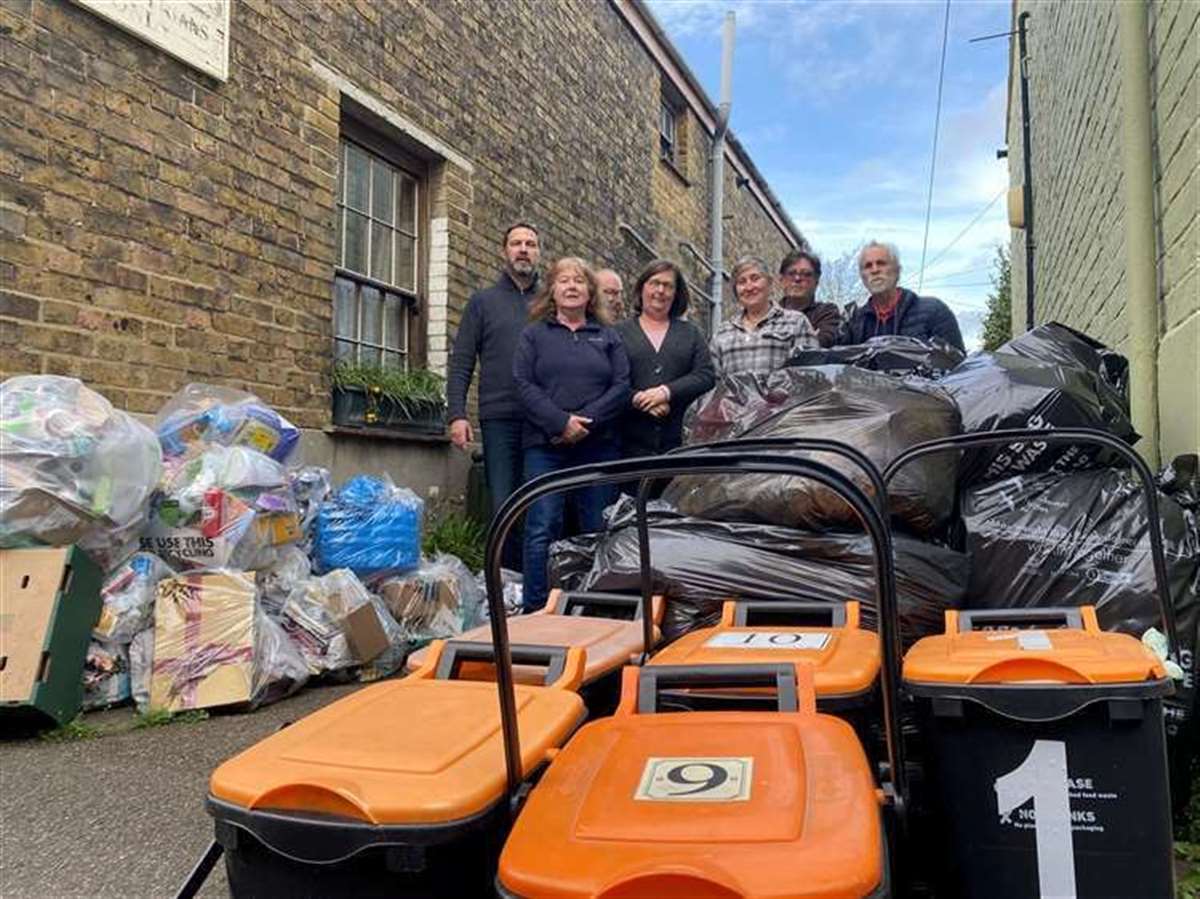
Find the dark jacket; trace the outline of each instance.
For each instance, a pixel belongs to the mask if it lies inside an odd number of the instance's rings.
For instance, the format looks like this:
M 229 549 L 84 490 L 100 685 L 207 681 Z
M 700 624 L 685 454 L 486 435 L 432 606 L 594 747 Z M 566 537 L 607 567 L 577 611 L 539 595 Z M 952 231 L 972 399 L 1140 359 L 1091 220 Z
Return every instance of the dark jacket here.
M 638 323 L 637 317 L 621 322 L 616 328 L 624 343 L 630 362 L 632 393 L 665 384 L 671 392 L 670 414 L 660 419 L 627 405 L 620 426 L 623 455 L 629 456 L 658 454 L 681 445 L 684 413 L 690 404 L 715 384 L 715 374 L 705 338 L 694 324 L 677 319 L 672 320 L 660 349 L 656 351 Z
M 803 312 L 809 323 L 817 333 L 817 342 L 821 344 L 821 349 L 827 349 L 837 343 L 838 336 L 842 330 L 842 310 L 838 308 L 836 303 L 819 303 L 815 300 L 808 304 L 808 309 L 802 309 L 784 299 L 779 302 L 784 309 L 794 309 L 798 312 Z
M 475 292 L 470 298 L 460 323 L 448 365 L 447 391 L 448 421 L 466 417 L 467 396 L 477 356 L 480 360 L 480 380 L 478 402 L 480 419 L 519 418 L 523 416 L 512 375 L 512 360 L 521 331 L 528 323 L 529 304 L 537 290 L 537 279 L 524 292 L 514 283 L 506 270 L 492 287 Z
M 616 437 L 616 421 L 630 400 L 629 361 L 622 341 L 614 329 L 590 319 L 575 332 L 554 320 L 532 322 L 522 331 L 512 363 L 512 371 L 524 416 L 523 445 L 527 447 L 548 444 L 563 431 L 571 413 L 593 419 L 586 442 Z
M 858 345 L 875 336 L 894 335 L 908 336 L 922 339 L 939 338 L 965 352 L 965 347 L 955 315 L 940 299 L 919 296 L 909 290 L 900 288 L 901 297 L 893 314 L 886 322 L 881 324 L 877 321 L 873 306 L 869 300 L 859 306 L 849 320 L 838 343 L 842 345 Z

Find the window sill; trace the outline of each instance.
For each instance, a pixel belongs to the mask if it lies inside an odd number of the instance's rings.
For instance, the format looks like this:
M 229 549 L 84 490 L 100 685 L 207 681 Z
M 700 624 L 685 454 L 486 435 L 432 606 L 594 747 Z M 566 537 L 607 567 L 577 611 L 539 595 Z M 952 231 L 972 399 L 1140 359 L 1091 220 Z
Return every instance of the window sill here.
M 440 434 L 396 428 L 362 427 L 355 427 L 336 425 L 323 428 L 323 432 L 333 437 L 350 437 L 399 442 L 439 445 L 450 445 L 449 435 L 444 432 Z
M 663 165 L 686 187 L 690 188 L 691 182 L 683 173 L 672 160 L 664 156 L 660 156 L 658 161 Z

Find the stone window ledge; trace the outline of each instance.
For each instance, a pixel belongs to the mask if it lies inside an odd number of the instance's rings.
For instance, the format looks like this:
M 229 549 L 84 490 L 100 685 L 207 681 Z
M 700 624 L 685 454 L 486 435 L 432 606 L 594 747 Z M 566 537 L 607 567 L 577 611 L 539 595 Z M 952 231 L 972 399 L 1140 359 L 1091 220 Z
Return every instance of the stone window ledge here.
M 691 181 L 683 173 L 672 160 L 664 156 L 660 156 L 659 161 L 686 187 L 691 187 Z
M 361 428 L 342 426 L 330 426 L 323 429 L 324 433 L 332 437 L 352 437 L 391 442 L 442 445 L 450 445 L 450 439 L 448 434 L 435 434 L 391 428 Z

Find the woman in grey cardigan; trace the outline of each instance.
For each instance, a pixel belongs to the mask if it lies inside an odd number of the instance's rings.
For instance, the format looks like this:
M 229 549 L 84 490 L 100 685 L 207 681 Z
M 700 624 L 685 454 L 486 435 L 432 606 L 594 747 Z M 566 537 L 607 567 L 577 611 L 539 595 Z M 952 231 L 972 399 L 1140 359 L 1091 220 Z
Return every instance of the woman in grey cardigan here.
M 689 304 L 688 288 L 678 267 L 670 261 L 654 260 L 637 277 L 633 297 L 635 316 L 620 323 L 616 328 L 625 345 L 630 364 L 633 397 L 620 423 L 622 456 L 655 455 L 681 445 L 684 413 L 691 402 L 712 388 L 715 378 L 706 340 L 695 325 L 681 318 Z

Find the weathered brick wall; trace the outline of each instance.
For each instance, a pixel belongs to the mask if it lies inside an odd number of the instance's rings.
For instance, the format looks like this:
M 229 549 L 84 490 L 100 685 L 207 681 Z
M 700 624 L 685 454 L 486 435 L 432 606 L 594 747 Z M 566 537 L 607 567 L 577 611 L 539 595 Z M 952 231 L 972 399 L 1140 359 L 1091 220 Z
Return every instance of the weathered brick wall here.
M 701 170 L 684 196 L 656 201 L 659 71 L 610 4 L 588 0 L 424 3 L 416 0 L 240 0 L 232 5 L 231 79 L 218 83 L 64 0 L 4 0 L 0 7 L 0 334 L 3 373 L 40 372 L 77 375 L 132 411 L 154 411 L 176 388 L 197 379 L 250 388 L 305 427 L 328 424 L 334 220 L 339 121 L 349 90 L 369 96 L 381 121 L 413 124 L 436 145 L 430 177 L 429 309 L 427 319 L 429 363 L 440 368 L 468 294 L 496 275 L 502 226 L 520 216 L 540 223 L 547 258 L 569 253 L 613 262 L 631 274 L 644 258 L 616 226 L 624 220 L 675 256 L 673 234 L 707 248 L 705 153 L 688 151 Z M 741 241 L 769 254 L 783 239 L 760 214 L 732 199 L 731 254 Z
M 728 223 L 724 244 L 725 267 L 728 272 L 740 257 L 747 255 L 761 256 L 773 274 L 778 270 L 778 265 L 791 246 L 763 212 L 759 201 L 751 192 L 748 186 L 738 187 L 736 183 L 736 175 L 727 164 L 724 177 L 725 184 L 724 205 Z M 726 281 L 724 301 L 725 316 L 729 315 L 736 306 L 730 282 Z M 781 292 L 777 283 L 776 296 Z
M 1017 11 L 1031 10 L 1028 35 L 1031 60 L 1029 66 L 1033 137 L 1032 157 L 1036 244 L 1035 255 L 1036 321 L 1059 320 L 1070 324 L 1119 349 L 1127 334 L 1124 318 L 1124 247 L 1122 182 L 1120 160 L 1120 119 L 1116 8 L 1112 3 L 1036 3 L 1020 0 Z M 1022 183 L 1022 161 L 1019 87 L 1014 76 L 1009 109 L 1009 162 L 1013 185 Z M 1012 246 L 1014 332 L 1024 328 L 1024 233 L 1016 231 Z
M 1014 12 L 1029 10 L 1030 96 L 1033 124 L 1036 320 L 1060 319 L 1124 351 L 1127 343 L 1123 188 L 1121 162 L 1121 102 L 1116 4 L 1051 4 L 1020 1 Z M 1159 342 L 1158 355 L 1160 446 L 1163 459 L 1200 448 L 1200 194 L 1200 5 L 1176 0 L 1153 0 L 1149 8 L 1152 118 L 1159 277 Z M 1014 46 L 1009 109 L 1009 154 L 1011 182 L 1022 182 L 1020 106 Z M 1024 232 L 1013 231 L 1013 331 L 1024 325 Z
M 1171 0 L 1153 0 L 1150 11 L 1151 47 L 1151 88 L 1155 142 L 1156 203 L 1159 213 L 1160 343 L 1159 347 L 1160 435 L 1162 457 L 1167 460 L 1179 453 L 1200 451 L 1200 4 Z

